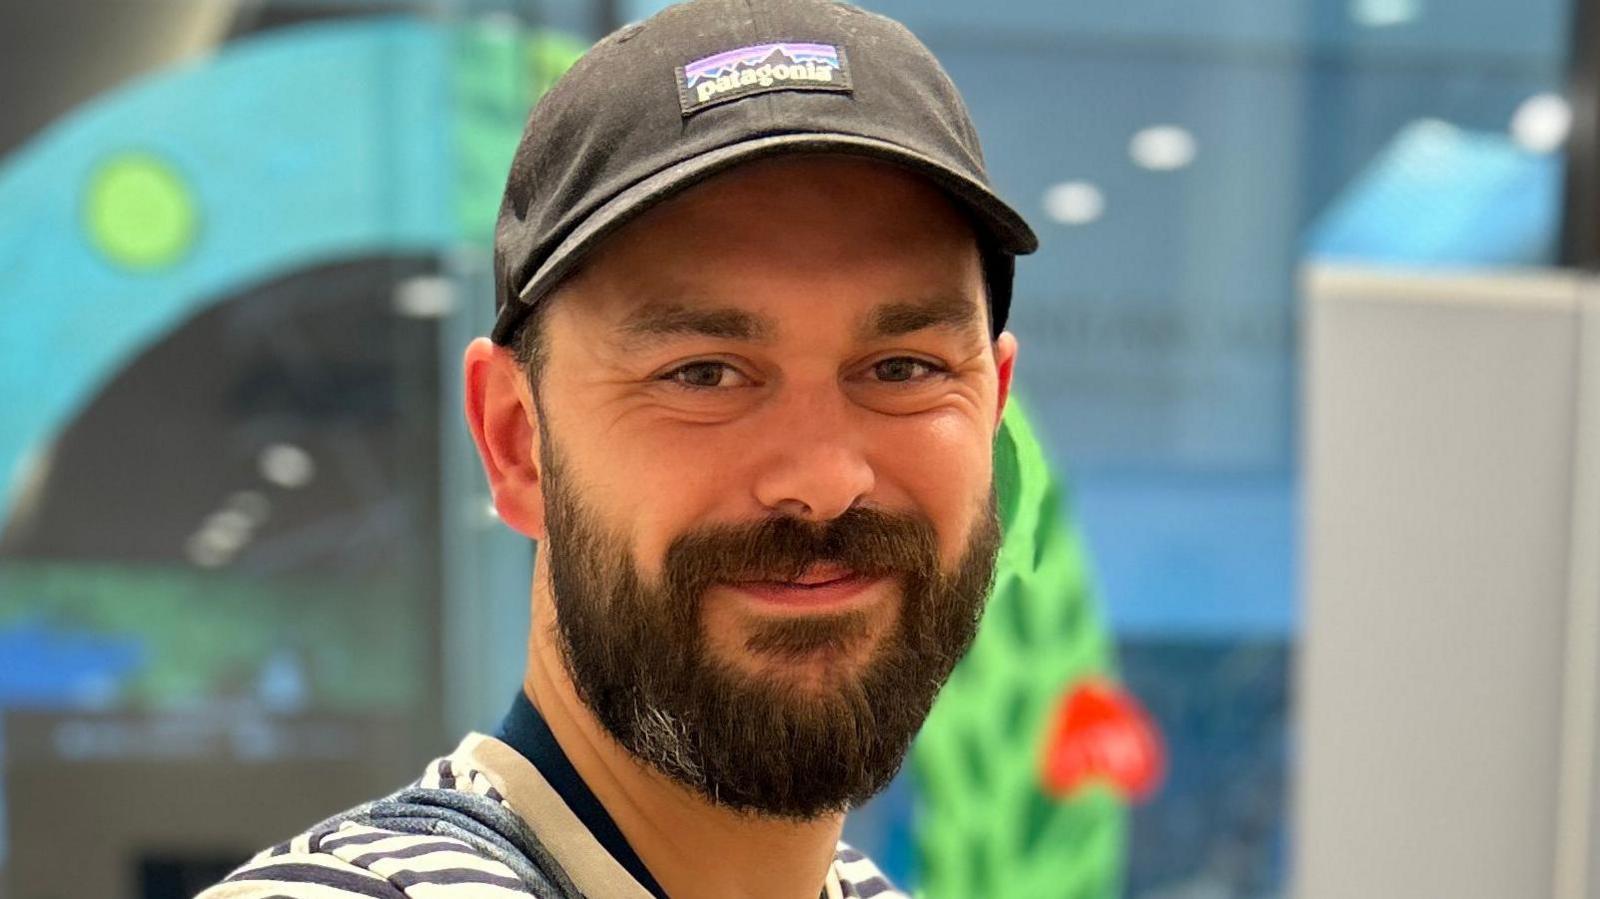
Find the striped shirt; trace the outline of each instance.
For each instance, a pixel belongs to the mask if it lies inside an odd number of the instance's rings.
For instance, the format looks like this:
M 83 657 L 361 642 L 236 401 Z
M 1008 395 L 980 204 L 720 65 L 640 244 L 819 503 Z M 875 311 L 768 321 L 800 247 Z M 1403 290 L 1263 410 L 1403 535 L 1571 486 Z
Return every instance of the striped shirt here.
M 441 828 L 395 828 L 336 818 L 258 854 L 197 899 L 511 899 L 663 899 L 664 895 L 617 833 L 607 835 L 588 811 L 581 817 L 572 806 L 583 809 L 591 794 L 573 799 L 571 783 L 559 789 L 527 755 L 501 738 L 471 733 L 450 756 L 433 761 L 415 787 L 448 803 L 455 795 L 503 813 L 502 831 L 527 830 L 547 857 L 549 880 L 533 886 L 506 861 Z M 905 899 L 864 855 L 840 843 L 823 885 L 820 899 Z

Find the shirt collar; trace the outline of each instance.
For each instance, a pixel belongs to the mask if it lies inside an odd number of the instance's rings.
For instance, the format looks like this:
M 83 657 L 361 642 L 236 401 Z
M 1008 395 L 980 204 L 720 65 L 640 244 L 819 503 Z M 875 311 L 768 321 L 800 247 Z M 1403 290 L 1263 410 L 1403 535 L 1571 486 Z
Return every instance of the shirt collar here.
M 598 799 L 588 787 L 558 743 L 544 718 L 522 691 L 518 690 L 516 697 L 494 736 L 514 749 L 536 768 L 569 808 L 602 846 L 628 873 L 656 899 L 669 899 Z

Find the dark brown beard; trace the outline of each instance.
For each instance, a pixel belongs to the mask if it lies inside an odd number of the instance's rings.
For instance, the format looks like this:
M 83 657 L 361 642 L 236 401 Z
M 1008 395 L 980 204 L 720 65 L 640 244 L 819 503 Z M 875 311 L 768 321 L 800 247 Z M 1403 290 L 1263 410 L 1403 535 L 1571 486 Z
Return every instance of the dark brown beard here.
M 935 531 L 925 516 L 857 508 L 820 525 L 784 516 L 744 525 L 706 527 L 681 535 L 668 547 L 658 585 L 643 582 L 625 541 L 607 532 L 582 502 L 548 435 L 542 440 L 548 538 L 542 545 L 550 571 L 560 654 L 580 697 L 611 736 L 629 753 L 720 807 L 782 819 L 811 819 L 862 803 L 891 781 L 946 678 L 972 642 L 991 584 L 1001 535 L 992 493 L 974 522 L 964 555 L 952 573 L 940 570 Z M 745 674 L 713 656 L 702 628 L 701 607 L 706 590 L 716 584 L 754 579 L 791 580 L 818 562 L 835 564 L 867 576 L 896 578 L 903 594 L 897 622 L 859 673 L 820 690 L 800 690 L 774 679 Z M 862 613 L 764 623 L 747 638 L 746 648 L 773 657 L 802 658 L 866 638 L 870 625 Z

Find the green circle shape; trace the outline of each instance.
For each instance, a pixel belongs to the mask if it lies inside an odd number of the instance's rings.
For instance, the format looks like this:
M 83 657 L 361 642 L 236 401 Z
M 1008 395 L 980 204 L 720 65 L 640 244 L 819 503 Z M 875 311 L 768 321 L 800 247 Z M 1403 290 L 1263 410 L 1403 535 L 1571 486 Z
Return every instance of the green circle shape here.
M 126 152 L 108 159 L 96 168 L 90 179 L 85 208 L 85 223 L 91 243 L 110 261 L 127 269 L 144 270 L 167 268 L 182 259 L 194 245 L 200 220 L 193 192 L 178 171 L 165 160 L 145 152 Z

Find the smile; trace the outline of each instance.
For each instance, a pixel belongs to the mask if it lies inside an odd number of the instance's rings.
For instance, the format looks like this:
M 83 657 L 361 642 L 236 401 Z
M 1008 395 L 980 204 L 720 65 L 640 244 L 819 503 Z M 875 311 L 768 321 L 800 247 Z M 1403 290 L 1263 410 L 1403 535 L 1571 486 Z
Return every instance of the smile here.
M 823 611 L 836 612 L 847 606 L 859 604 L 872 587 L 883 581 L 884 577 L 864 575 L 839 566 L 817 565 L 807 569 L 799 578 L 784 581 L 752 580 L 735 582 L 728 585 L 752 598 L 762 605 L 798 611 Z

